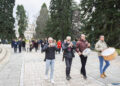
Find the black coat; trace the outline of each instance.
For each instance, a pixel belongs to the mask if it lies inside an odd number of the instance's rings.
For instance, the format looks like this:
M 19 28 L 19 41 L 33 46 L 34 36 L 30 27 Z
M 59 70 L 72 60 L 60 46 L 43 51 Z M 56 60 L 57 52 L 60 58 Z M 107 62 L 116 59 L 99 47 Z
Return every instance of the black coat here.
M 22 47 L 25 47 L 26 44 L 25 41 L 22 41 Z
M 18 46 L 21 47 L 22 45 L 22 41 L 18 41 Z
M 38 48 L 38 42 L 35 42 L 34 45 L 35 48 Z
M 67 43 L 63 44 L 64 55 L 62 56 L 66 58 L 71 58 L 75 57 L 74 53 L 75 47 L 76 46 L 74 46 L 70 48 L 67 46 L 70 44 Z M 68 50 L 71 49 L 70 51 Z
M 14 48 L 17 48 L 17 42 L 14 42 Z
M 52 47 L 48 47 L 49 44 L 45 44 L 42 50 L 44 53 L 45 51 L 45 59 L 49 59 L 50 60 L 55 59 L 55 51 L 59 50 L 58 49 L 56 46 Z

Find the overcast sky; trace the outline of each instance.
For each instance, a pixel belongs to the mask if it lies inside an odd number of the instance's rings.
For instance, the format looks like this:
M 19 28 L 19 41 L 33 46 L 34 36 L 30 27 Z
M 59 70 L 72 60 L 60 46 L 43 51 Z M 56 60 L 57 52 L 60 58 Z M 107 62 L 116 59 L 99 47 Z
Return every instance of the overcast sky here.
M 49 8 L 50 0 L 16 0 L 14 9 L 14 13 L 13 14 L 15 18 L 16 16 L 16 9 L 17 5 L 18 5 L 22 4 L 24 7 L 27 13 L 27 15 L 31 23 L 35 21 L 36 18 L 39 14 L 39 12 L 43 3 L 46 3 L 48 8 Z M 80 0 L 74 0 L 79 4 L 80 2 Z

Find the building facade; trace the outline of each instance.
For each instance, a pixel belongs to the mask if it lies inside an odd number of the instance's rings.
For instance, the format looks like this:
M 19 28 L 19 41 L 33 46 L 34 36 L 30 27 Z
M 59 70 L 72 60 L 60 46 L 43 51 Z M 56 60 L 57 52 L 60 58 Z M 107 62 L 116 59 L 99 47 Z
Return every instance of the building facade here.
M 27 40 L 31 40 L 34 36 L 35 32 L 35 25 L 31 24 L 29 24 L 28 27 L 24 33 L 24 35 Z

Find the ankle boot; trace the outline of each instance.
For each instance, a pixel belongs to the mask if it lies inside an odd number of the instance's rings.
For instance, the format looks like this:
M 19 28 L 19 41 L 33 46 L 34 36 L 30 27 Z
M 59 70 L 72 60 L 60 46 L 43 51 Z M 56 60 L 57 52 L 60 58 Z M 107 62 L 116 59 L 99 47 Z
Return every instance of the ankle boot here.
M 104 71 L 103 74 L 106 78 L 107 77 Z
M 101 78 L 105 78 L 104 74 L 101 74 L 100 76 Z

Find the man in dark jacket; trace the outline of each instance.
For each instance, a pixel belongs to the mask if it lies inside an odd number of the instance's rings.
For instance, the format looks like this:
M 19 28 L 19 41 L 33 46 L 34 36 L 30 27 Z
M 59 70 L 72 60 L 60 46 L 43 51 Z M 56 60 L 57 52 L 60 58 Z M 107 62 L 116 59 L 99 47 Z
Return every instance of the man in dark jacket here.
M 37 39 L 34 43 L 35 50 L 37 53 L 38 47 L 38 43 Z
M 49 67 L 51 68 L 50 79 L 51 83 L 54 83 L 53 77 L 54 69 L 54 63 L 55 55 L 55 51 L 58 50 L 56 46 L 55 46 L 53 42 L 53 38 L 49 37 L 48 40 L 48 44 L 45 44 L 42 50 L 43 51 L 45 51 L 46 56 L 45 54 L 46 62 L 46 68 L 45 75 L 46 77 L 44 78 L 48 79 L 48 75 Z
M 14 40 L 14 44 L 13 45 L 15 54 L 17 51 L 17 42 L 18 41 Z
M 15 39 L 11 41 L 11 47 L 14 48 Z
M 21 37 L 20 39 L 19 37 L 18 43 L 19 53 L 21 53 L 22 41 Z
M 26 43 L 24 38 L 22 41 L 22 47 L 24 51 L 26 51 L 25 46 L 26 48 Z
M 75 49 L 75 45 L 74 47 L 73 44 L 71 41 L 71 37 L 69 35 L 66 39 L 66 43 L 63 45 L 64 55 L 63 55 L 65 59 L 66 67 L 66 79 L 69 80 L 71 79 L 70 73 L 72 61 L 73 57 L 75 57 L 74 54 L 73 50 Z

